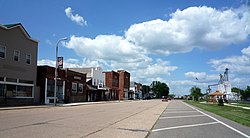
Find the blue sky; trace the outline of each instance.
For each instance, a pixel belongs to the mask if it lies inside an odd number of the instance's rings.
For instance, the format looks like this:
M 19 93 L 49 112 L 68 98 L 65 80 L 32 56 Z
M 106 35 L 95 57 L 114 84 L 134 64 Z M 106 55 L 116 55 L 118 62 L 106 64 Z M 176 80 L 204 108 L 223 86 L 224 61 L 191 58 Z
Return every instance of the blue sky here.
M 63 37 L 67 37 L 70 39 L 64 43 L 60 43 L 59 52 L 59 56 L 64 56 L 64 67 L 76 67 L 101 66 L 105 70 L 112 70 L 123 69 L 128 70 L 131 74 L 131 80 L 145 84 L 149 84 L 154 80 L 165 82 L 170 86 L 171 93 L 183 95 L 188 94 L 191 87 L 195 85 L 202 88 L 202 93 L 206 91 L 207 85 L 217 83 L 219 79 L 219 74 L 224 72 L 225 68 L 229 68 L 229 78 L 233 87 L 245 88 L 249 84 L 250 66 L 250 11 L 248 1 L 240 0 L 176 0 L 172 1 L 162 0 L 75 0 L 44 0 L 40 1 L 26 0 L 0 0 L 0 24 L 22 23 L 32 38 L 39 40 L 38 65 L 49 65 L 54 66 L 55 54 L 55 46 L 58 40 Z

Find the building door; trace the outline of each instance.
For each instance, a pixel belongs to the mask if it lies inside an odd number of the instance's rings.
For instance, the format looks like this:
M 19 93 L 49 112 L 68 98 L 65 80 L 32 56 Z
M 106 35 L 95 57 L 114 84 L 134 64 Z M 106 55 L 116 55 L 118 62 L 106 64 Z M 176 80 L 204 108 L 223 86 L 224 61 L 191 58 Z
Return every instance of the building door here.
M 58 81 L 57 86 L 57 98 L 59 103 L 62 103 L 64 100 L 64 85 L 65 87 L 64 81 Z

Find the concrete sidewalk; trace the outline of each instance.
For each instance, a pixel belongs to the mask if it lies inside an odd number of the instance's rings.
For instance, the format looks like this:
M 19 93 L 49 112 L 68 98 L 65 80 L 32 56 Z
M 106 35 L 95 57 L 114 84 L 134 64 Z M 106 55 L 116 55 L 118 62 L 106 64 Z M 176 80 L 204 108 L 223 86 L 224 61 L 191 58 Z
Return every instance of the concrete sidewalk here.
M 24 106 L 16 106 L 4 107 L 0 107 L 0 111 L 5 110 L 14 110 L 27 109 L 42 108 L 46 108 L 61 107 L 79 106 L 83 105 L 98 104 L 114 103 L 127 102 L 138 101 L 136 100 L 126 100 L 122 101 L 107 101 L 91 102 L 85 102 L 73 103 L 63 104 L 59 104 L 59 103 L 55 106 L 52 104 L 44 105 L 40 105 Z
M 246 109 L 250 110 L 250 107 L 246 107 L 237 105 L 227 104 L 226 103 L 223 105 L 234 107 L 245 109 Z

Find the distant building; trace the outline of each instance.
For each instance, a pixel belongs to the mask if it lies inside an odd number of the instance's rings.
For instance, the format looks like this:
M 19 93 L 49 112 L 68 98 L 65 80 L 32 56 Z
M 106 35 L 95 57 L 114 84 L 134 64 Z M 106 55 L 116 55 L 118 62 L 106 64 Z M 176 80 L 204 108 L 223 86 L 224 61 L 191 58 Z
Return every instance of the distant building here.
M 123 100 L 127 100 L 128 98 L 130 86 L 130 73 L 124 70 L 120 70 L 116 71 L 119 73 L 119 89 L 120 99 Z
M 30 36 L 21 23 L 17 23 L 19 24 L 0 25 L 0 104 L 11 104 L 15 105 L 20 104 L 31 104 L 39 102 L 39 94 L 36 93 L 36 87 L 35 89 L 36 84 L 37 64 L 38 41 L 30 37 Z
M 142 99 L 143 98 L 142 91 L 142 84 L 135 82 L 130 82 L 130 91 L 132 95 L 132 98 L 135 99 Z

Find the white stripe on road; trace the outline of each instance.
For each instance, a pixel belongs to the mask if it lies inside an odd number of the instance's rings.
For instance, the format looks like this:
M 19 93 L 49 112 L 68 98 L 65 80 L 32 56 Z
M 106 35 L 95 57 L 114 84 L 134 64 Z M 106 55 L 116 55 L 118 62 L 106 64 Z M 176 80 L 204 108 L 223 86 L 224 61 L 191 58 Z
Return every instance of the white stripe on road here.
M 188 105 L 190 104 L 183 103 L 186 105 L 192 108 L 193 109 L 194 109 L 199 112 L 207 116 L 221 124 L 227 127 L 240 134 L 243 136 L 248 137 L 246 138 L 250 138 L 250 136 L 232 127 L 217 119 L 201 111 L 197 109 L 192 106 Z
M 183 113 L 194 112 L 198 112 L 196 111 L 179 111 L 169 112 L 165 111 L 164 113 Z
M 191 125 L 187 125 L 179 126 L 171 127 L 156 129 L 152 130 L 152 132 L 162 131 L 163 130 L 167 130 L 181 128 L 194 127 L 198 126 L 202 126 L 214 124 L 218 124 L 220 122 L 211 122 L 209 123 L 195 124 Z
M 206 116 L 204 115 L 190 115 L 188 116 L 177 116 L 163 117 L 158 118 L 161 119 L 166 119 L 179 118 L 190 118 L 195 117 Z

